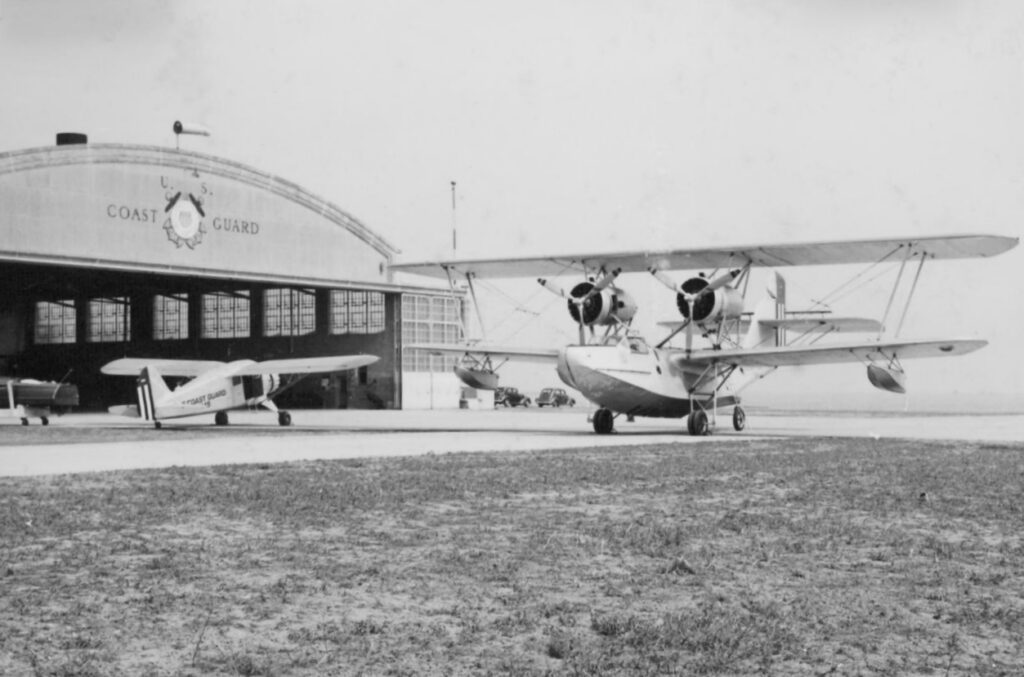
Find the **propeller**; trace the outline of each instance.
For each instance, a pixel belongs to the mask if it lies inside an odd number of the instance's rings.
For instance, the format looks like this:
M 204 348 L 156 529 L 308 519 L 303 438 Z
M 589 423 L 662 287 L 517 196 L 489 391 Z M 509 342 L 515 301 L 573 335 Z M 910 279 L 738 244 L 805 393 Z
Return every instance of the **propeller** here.
M 575 296 L 554 282 L 544 278 L 538 278 L 538 283 L 546 289 L 559 296 L 568 300 L 568 302 L 576 307 L 575 313 L 579 326 L 579 341 L 582 346 L 585 342 L 585 312 L 587 302 L 610 286 L 621 272 L 621 267 L 603 274 L 596 282 L 591 282 L 588 290 L 579 296 Z

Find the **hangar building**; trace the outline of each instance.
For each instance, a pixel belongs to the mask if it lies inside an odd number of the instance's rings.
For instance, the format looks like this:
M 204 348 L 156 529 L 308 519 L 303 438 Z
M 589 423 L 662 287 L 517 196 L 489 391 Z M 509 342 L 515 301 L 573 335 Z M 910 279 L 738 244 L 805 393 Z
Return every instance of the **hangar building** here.
M 350 408 L 457 406 L 458 390 L 453 377 L 434 378 L 434 372 L 450 372 L 450 360 L 402 352 L 402 339 L 456 342 L 462 337 L 463 300 L 442 290 L 393 284 L 388 268 L 398 249 L 339 207 L 281 178 L 220 158 L 195 152 L 151 146 L 88 143 L 83 134 L 58 134 L 56 146 L 0 153 L 0 282 L 6 292 L 0 300 L 0 374 L 55 380 L 66 378 L 79 386 L 83 407 L 93 409 L 134 401 L 134 380 L 99 374 L 103 363 L 122 356 L 233 360 L 367 353 L 379 356 L 379 362 L 355 372 L 308 378 L 277 400 L 283 407 Z

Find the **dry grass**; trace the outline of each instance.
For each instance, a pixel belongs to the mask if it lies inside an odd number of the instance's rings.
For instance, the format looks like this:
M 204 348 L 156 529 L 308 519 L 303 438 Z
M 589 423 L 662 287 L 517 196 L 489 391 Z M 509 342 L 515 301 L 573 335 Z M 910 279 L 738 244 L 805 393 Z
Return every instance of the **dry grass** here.
M 7 675 L 634 674 L 932 674 L 1016 674 L 1024 660 L 1024 580 L 1020 579 L 1023 465 L 1021 446 L 894 441 L 807 439 L 513 454 L 483 454 L 126 472 L 0 481 L 0 673 Z

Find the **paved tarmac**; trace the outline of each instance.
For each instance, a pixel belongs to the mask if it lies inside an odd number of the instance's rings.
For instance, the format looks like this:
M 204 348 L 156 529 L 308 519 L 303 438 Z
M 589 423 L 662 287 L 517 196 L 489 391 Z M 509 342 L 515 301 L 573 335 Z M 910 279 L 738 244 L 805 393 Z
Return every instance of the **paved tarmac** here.
M 757 412 L 748 410 L 748 429 L 740 433 L 732 431 L 730 416 L 720 416 L 717 433 L 707 438 L 685 435 L 685 421 L 646 419 L 616 421 L 616 435 L 594 435 L 583 408 L 568 410 L 504 409 L 492 411 L 455 410 L 417 411 L 314 410 L 292 412 L 294 426 L 281 429 L 270 412 L 231 412 L 231 426 L 214 427 L 209 416 L 169 421 L 159 431 L 144 423 L 107 414 L 72 414 L 51 419 L 51 425 L 22 427 L 17 421 L 0 420 L 0 476 L 46 475 L 128 469 L 369 457 L 402 456 L 436 453 L 548 449 L 652 444 L 714 444 L 718 441 L 802 436 L 912 438 L 1024 443 L 1024 415 L 888 415 Z

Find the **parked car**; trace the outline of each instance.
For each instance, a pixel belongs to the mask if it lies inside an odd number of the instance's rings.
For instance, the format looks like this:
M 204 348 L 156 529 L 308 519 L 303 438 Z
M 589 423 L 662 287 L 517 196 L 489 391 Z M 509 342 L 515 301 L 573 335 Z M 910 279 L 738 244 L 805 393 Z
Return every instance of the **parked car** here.
M 510 407 L 514 407 L 518 406 L 529 407 L 531 403 L 531 399 L 524 394 L 519 392 L 517 388 L 513 387 L 500 387 L 495 390 L 494 401 L 495 407 L 501 406 Z
M 575 400 L 568 395 L 564 389 L 560 388 L 544 388 L 539 395 L 536 402 L 538 407 L 549 406 L 558 407 L 566 405 L 571 407 L 575 405 Z

